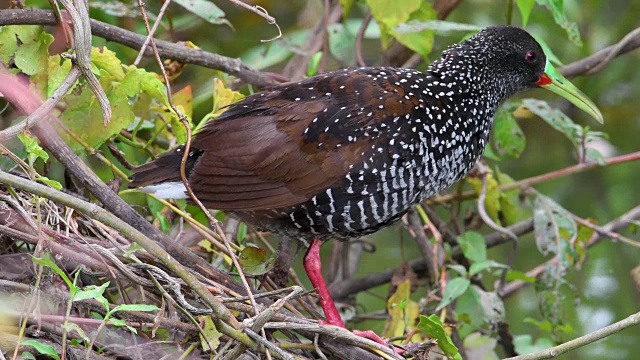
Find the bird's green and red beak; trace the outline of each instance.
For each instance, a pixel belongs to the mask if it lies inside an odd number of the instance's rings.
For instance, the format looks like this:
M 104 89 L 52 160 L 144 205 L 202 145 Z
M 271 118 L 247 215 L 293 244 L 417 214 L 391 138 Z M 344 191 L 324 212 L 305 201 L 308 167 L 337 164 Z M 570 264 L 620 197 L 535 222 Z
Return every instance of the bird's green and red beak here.
M 536 85 L 551 91 L 563 97 L 596 119 L 599 123 L 603 123 L 603 116 L 595 104 L 581 91 L 571 83 L 552 66 L 548 60 L 547 60 L 544 72 L 536 83 Z

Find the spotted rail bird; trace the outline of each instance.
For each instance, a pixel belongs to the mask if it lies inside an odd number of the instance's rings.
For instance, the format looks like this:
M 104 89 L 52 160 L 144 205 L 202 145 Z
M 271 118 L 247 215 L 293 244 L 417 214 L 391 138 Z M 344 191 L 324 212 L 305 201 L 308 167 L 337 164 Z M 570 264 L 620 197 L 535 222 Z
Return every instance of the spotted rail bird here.
M 345 327 L 322 278 L 319 251 L 321 241 L 329 239 L 346 240 L 374 232 L 395 222 L 414 205 L 455 183 L 471 169 L 486 147 L 497 107 L 506 99 L 523 90 L 538 86 L 556 92 L 601 122 L 602 116 L 594 104 L 550 65 L 540 45 L 524 30 L 509 26 L 496 26 L 485 29 L 464 42 L 450 47 L 424 72 L 402 68 L 380 67 L 354 68 L 325 73 L 297 82 L 274 86 L 231 105 L 219 118 L 206 124 L 193 140 L 186 165 L 186 173 L 190 187 L 201 202 L 208 208 L 222 210 L 260 229 L 305 240 L 313 239 L 303 262 L 313 286 L 317 288 L 328 323 Z M 185 188 L 180 179 L 180 164 L 185 147 L 181 146 L 134 170 L 129 187 L 143 187 L 161 197 L 186 198 Z

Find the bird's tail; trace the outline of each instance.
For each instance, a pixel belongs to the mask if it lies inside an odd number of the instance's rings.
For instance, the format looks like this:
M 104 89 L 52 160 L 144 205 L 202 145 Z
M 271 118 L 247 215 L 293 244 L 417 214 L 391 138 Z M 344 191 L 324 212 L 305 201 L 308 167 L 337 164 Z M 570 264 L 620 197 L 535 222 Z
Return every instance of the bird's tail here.
M 132 181 L 127 185 L 130 188 L 142 188 L 141 191 L 155 194 L 157 196 L 163 198 L 186 198 L 184 185 L 182 183 L 180 175 L 180 166 L 184 152 L 184 145 L 181 146 L 165 153 L 156 159 L 152 161 L 133 169 L 133 174 L 128 178 Z M 188 177 L 192 170 L 198 157 L 202 154 L 201 150 L 191 148 L 189 156 L 186 164 L 185 171 Z

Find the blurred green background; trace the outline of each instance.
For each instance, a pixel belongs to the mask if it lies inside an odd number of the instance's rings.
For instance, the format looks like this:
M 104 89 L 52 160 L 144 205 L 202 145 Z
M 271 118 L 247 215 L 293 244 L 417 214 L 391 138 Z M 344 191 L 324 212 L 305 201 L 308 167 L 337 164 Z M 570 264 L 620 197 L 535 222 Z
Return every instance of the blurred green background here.
M 248 2 L 264 7 L 278 22 L 287 40 L 261 45 L 260 39 L 269 39 L 277 34 L 276 29 L 254 14 L 224 1 L 215 2 L 226 14 L 226 18 L 233 27 L 207 23 L 174 4 L 169 9 L 174 32 L 159 31 L 159 37 L 171 40 L 189 40 L 206 50 L 232 57 L 239 57 L 255 66 L 265 65 L 263 55 L 267 49 L 270 56 L 283 56 L 282 61 L 269 64 L 264 70 L 280 72 L 287 59 L 284 49 L 295 47 L 295 38 L 302 42 L 306 33 L 320 18 L 324 10 L 321 1 L 266 0 Z M 567 322 L 573 325 L 575 331 L 566 339 L 585 334 L 610 324 L 640 310 L 640 295 L 630 276 L 631 269 L 640 264 L 640 249 L 605 240 L 588 251 L 588 260 L 579 271 L 572 270 L 567 279 L 570 286 L 565 286 Z M 638 69 L 640 50 L 617 58 L 596 75 L 571 79 L 574 83 L 599 105 L 605 118 L 605 125 L 599 126 L 575 108 L 568 113 L 577 122 L 609 134 L 609 142 L 602 144 L 606 157 L 640 151 L 640 73 Z M 526 29 L 546 41 L 563 63 L 568 63 L 583 58 L 604 47 L 615 43 L 640 24 L 640 1 L 613 1 L 567 1 L 564 6 L 570 21 L 578 23 L 583 45 L 579 47 L 568 41 L 566 32 L 556 24 L 548 10 L 538 5 L 533 9 Z M 586 172 L 539 184 L 534 187 L 580 217 L 596 219 L 601 225 L 640 203 L 640 164 L 632 162 Z M 499 167 L 517 180 L 576 164 L 574 148 L 564 136 L 537 119 L 520 120 L 527 139 L 527 146 L 520 158 L 504 160 Z M 412 260 L 418 256 L 419 250 L 408 235 L 401 242 L 398 227 L 393 227 L 375 235 L 377 252 L 363 255 L 358 275 L 362 275 L 398 266 L 404 260 Z M 632 328 L 566 355 L 560 359 L 635 359 L 640 352 L 640 328 Z M 508 1 L 462 1 L 446 20 L 483 26 L 505 23 Z M 535 327 L 522 321 L 528 317 L 541 320 L 537 297 L 533 287 L 528 287 L 506 300 L 507 319 L 512 333 L 538 335 Z M 188 65 L 184 73 L 174 84 L 175 91 L 186 85 L 194 86 L 194 121 L 198 120 L 212 109 L 211 78 L 217 73 L 213 70 Z M 513 266 L 515 270 L 526 271 L 544 262 L 530 235 L 522 238 Z M 110 16 L 103 9 L 92 8 L 92 17 L 145 34 L 142 23 L 139 19 Z M 372 290 L 375 295 L 364 293 L 358 297 L 359 306 L 366 310 L 383 309 L 387 288 L 382 287 Z M 465 34 L 458 32 L 436 34 L 434 50 L 429 60 L 435 59 L 446 46 L 459 41 Z M 371 38 L 365 40 L 363 52 L 368 63 L 374 65 L 380 60 L 380 43 L 372 29 Z M 124 63 L 131 63 L 138 52 L 110 43 L 109 48 L 116 51 Z M 553 95 L 540 91 L 531 91 L 521 96 L 543 98 L 564 109 L 570 109 Z M 505 245 L 490 250 L 490 258 L 503 263 L 511 246 Z M 358 27 L 364 13 L 357 4 L 349 16 Z M 380 330 L 381 322 L 365 322 L 356 327 Z M 154 70 L 158 69 L 151 59 L 144 59 L 141 66 Z M 518 12 L 514 7 L 512 24 L 521 25 Z M 160 4 L 148 2 L 150 13 L 157 13 Z M 337 68 L 341 64 L 329 62 L 326 70 Z M 332 245 L 328 244 L 322 249 L 326 256 Z M 96 45 L 105 44 L 104 40 L 95 38 Z M 299 258 L 295 266 L 301 270 Z M 348 51 L 352 44 L 343 47 Z

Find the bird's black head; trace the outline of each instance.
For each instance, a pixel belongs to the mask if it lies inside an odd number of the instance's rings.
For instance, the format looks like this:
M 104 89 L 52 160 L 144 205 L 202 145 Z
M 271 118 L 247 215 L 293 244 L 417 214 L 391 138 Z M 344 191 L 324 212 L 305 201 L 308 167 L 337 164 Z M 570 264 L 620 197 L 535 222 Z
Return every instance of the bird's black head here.
M 545 88 L 565 98 L 595 118 L 599 122 L 603 121 L 601 113 L 592 101 L 566 79 L 548 62 L 541 46 L 532 36 L 522 29 L 510 26 L 495 26 L 484 29 L 464 42 L 452 46 L 443 53 L 442 58 L 430 65 L 429 72 L 451 88 L 459 88 L 461 94 L 469 94 L 483 100 L 491 108 L 520 91 L 537 86 Z
M 444 52 L 441 59 L 432 64 L 430 71 L 449 83 L 467 84 L 474 89 L 477 95 L 485 94 L 491 94 L 498 103 L 520 91 L 536 86 L 545 73 L 546 57 L 542 48 L 534 38 L 524 30 L 513 26 L 493 26 L 485 29 L 463 42 L 452 46 Z
M 522 90 L 536 86 L 542 87 L 563 97 L 592 116 L 599 122 L 603 122 L 603 117 L 595 104 L 584 94 L 559 73 L 547 60 L 543 50 L 539 43 L 528 33 L 522 29 L 510 26 L 494 26 L 483 30 L 462 44 L 462 48 L 467 47 L 471 49 L 470 53 L 477 53 L 478 49 L 481 49 L 484 67 L 482 71 L 485 78 L 483 83 L 490 84 L 504 99 Z
M 495 71 L 495 75 L 501 77 L 503 76 L 525 87 L 533 87 L 540 79 L 544 72 L 546 63 L 546 57 L 542 48 L 536 40 L 528 33 L 524 30 L 513 26 L 494 26 L 483 30 L 467 41 L 470 42 L 476 42 L 475 46 L 479 46 L 485 49 L 483 51 L 489 61 L 486 65 L 489 70 Z

